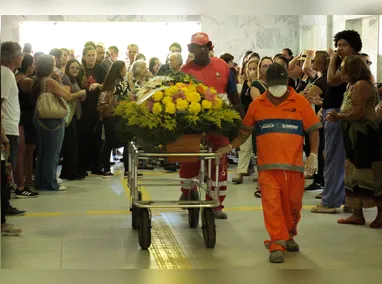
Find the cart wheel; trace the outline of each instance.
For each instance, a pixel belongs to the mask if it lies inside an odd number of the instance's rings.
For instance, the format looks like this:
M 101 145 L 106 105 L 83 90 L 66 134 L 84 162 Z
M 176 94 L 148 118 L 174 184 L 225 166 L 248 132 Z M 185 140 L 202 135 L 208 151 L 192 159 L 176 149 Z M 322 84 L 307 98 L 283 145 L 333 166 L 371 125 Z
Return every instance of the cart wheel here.
M 139 219 L 140 215 L 140 208 L 139 208 L 134 205 L 133 204 L 131 209 L 132 217 L 132 228 L 135 230 L 139 229 L 140 221 Z M 140 191 L 138 191 L 138 200 L 141 201 L 142 199 L 142 195 Z
M 200 208 L 189 208 L 188 211 L 188 219 L 190 228 L 197 228 L 197 227 L 199 223 Z M 200 200 L 199 196 L 199 192 L 195 190 L 191 190 L 189 193 L 189 200 L 194 201 L 198 201 Z
M 199 223 L 199 216 L 200 208 L 192 208 L 188 209 L 188 219 L 190 228 L 197 228 Z
M 216 243 L 216 233 L 215 218 L 213 210 L 210 208 L 204 208 L 202 212 L 202 228 L 204 240 L 205 244 L 207 248 L 214 248 Z
M 140 223 L 138 231 L 138 236 L 139 244 L 142 250 L 146 250 L 150 247 L 151 243 L 151 224 L 150 213 L 148 209 L 147 208 L 144 208 L 140 209 Z

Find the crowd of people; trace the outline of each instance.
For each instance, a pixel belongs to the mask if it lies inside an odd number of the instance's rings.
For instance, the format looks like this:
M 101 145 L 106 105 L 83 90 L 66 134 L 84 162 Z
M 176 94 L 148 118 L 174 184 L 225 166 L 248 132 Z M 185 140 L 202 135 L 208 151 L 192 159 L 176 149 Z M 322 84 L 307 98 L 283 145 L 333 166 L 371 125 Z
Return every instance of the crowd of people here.
M 18 235 L 22 230 L 6 223 L 6 215 L 22 215 L 26 212 L 13 207 L 10 202 L 12 193 L 15 198 L 37 198 L 40 190 L 65 191 L 62 180 L 83 180 L 90 174 L 112 177 L 111 166 L 120 159 L 124 165 L 125 177 L 129 171 L 126 151 L 120 153 L 118 149 L 125 146 L 118 137 L 114 112 L 117 103 L 105 94 L 128 97 L 154 76 L 183 72 L 227 95 L 229 102 L 243 117 L 243 125 L 238 137 L 231 142 L 221 135 L 207 134 L 207 139 L 221 156 L 219 180 L 221 206 L 214 210 L 217 219 L 227 219 L 223 204 L 227 187 L 227 154 L 238 148 L 238 167 L 231 183 L 242 184 L 245 176 L 255 173 L 254 155 L 257 161 L 258 181 L 255 196 L 262 199 L 266 226 L 271 238 L 264 243 L 270 251 L 270 262 L 283 262 L 285 250 L 298 251 L 298 245 L 293 239 L 297 232 L 304 191 L 317 190 L 323 191 L 315 197 L 322 201 L 312 209 L 312 213 L 337 213 L 344 204 L 343 210 L 352 214 L 349 218 L 337 220 L 342 224 L 365 224 L 363 208 L 378 207 L 377 216 L 369 227 L 382 228 L 382 118 L 381 85 L 376 83 L 370 71 L 371 58 L 362 52 L 362 39 L 356 31 L 344 30 L 334 36 L 335 50 L 306 50 L 295 56 L 288 47 L 272 57 L 261 55 L 253 51 L 246 51 L 239 64 L 235 63 L 235 57 L 228 53 L 215 57 L 213 44 L 206 33 L 194 33 L 188 46 L 189 56 L 184 60 L 181 55 L 182 45 L 172 42 L 164 65 L 156 56 L 147 60 L 135 44 L 128 44 L 125 59 L 120 61 L 119 49 L 114 45 L 106 49 L 102 43 L 86 42 L 79 61 L 74 50 L 67 48 L 54 48 L 47 54 L 32 51 L 31 43 L 22 48 L 18 42 L 3 42 L 1 46 L 1 126 L 2 164 L 1 227 L 2 235 Z M 182 181 L 180 200 L 196 198 L 192 193 L 196 188 L 192 181 L 199 174 L 199 168 L 193 164 L 162 164 L 167 171 L 179 170 Z M 38 111 L 45 107 L 42 98 L 48 93 L 68 104 L 68 115 L 64 118 L 49 118 L 38 116 Z M 152 170 L 157 164 L 149 160 L 139 165 L 139 170 Z M 61 174 L 57 175 L 58 163 L 62 163 Z M 305 188 L 305 179 L 312 179 L 312 183 Z M 307 157 L 304 166 L 303 151 Z

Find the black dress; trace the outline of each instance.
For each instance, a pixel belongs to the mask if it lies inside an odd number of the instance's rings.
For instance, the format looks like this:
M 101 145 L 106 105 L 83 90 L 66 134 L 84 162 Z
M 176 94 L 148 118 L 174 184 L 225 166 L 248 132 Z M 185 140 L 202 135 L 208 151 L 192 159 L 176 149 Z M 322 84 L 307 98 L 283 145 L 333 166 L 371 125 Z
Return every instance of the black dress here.
M 87 91 L 85 100 L 81 104 L 82 110 L 82 114 L 81 118 L 78 122 L 79 153 L 79 159 L 80 171 L 82 172 L 90 169 L 93 174 L 101 174 L 100 158 L 102 145 L 102 124 L 97 110 L 97 106 L 100 93 L 99 89 L 91 91 L 89 89 L 90 85 L 94 83 L 103 84 L 107 74 L 106 69 L 97 63 L 92 69 L 86 69 L 86 84 L 85 88 Z

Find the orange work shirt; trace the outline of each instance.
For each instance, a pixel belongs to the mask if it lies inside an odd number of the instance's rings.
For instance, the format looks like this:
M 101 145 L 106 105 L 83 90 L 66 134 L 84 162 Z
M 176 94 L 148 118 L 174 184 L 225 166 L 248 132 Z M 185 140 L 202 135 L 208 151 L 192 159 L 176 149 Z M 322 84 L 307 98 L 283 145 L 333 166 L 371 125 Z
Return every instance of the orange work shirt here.
M 322 124 L 309 103 L 302 95 L 296 93 L 293 88 L 288 87 L 289 95 L 287 99 L 278 106 L 273 105 L 268 98 L 268 90 L 263 94 L 252 102 L 243 121 L 244 126 L 255 127 L 255 132 L 257 145 L 258 167 L 258 171 L 271 170 L 287 170 L 300 172 L 304 172 L 304 165 L 302 156 L 305 133 L 309 133 L 322 127 Z

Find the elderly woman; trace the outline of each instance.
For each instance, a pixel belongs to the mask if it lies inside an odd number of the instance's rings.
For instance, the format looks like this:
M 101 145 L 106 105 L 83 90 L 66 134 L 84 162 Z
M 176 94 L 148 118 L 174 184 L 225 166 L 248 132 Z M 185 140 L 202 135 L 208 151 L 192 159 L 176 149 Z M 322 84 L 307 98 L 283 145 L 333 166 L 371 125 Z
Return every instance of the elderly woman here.
M 138 60 L 134 62 L 128 75 L 128 82 L 130 90 L 133 91 L 142 87 L 152 76 L 151 72 L 148 70 L 146 62 L 142 60 Z M 151 165 L 149 160 L 147 160 L 147 162 L 143 165 L 139 166 L 139 169 L 153 170 L 155 168 Z
M 142 87 L 148 80 L 152 75 L 150 71 L 148 70 L 146 62 L 143 60 L 138 60 L 133 63 L 133 64 L 131 68 L 131 72 L 129 72 L 128 77 L 129 86 L 131 90 Z
M 179 53 L 175 52 L 175 53 L 170 54 L 168 58 L 169 60 L 169 66 L 171 71 L 174 72 L 179 72 L 182 65 L 183 65 L 183 61 L 181 53 Z
M 368 208 L 376 206 L 378 211 L 376 219 L 370 225 L 371 228 L 377 228 L 382 227 L 382 159 L 380 151 L 380 142 L 379 138 L 380 132 L 380 122 L 376 115 L 375 108 L 378 103 L 378 94 L 370 81 L 371 75 L 370 71 L 361 56 L 357 55 L 348 56 L 342 61 L 341 68 L 342 79 L 348 83 L 340 113 L 338 113 L 334 110 L 330 111 L 325 118 L 330 121 L 341 121 L 344 135 L 344 142 L 346 154 L 345 177 L 346 205 L 353 209 L 353 215 L 345 219 L 339 219 L 337 223 L 344 224 L 365 225 L 365 220 L 363 213 L 363 208 Z

